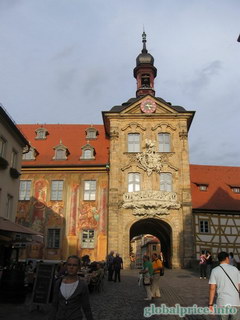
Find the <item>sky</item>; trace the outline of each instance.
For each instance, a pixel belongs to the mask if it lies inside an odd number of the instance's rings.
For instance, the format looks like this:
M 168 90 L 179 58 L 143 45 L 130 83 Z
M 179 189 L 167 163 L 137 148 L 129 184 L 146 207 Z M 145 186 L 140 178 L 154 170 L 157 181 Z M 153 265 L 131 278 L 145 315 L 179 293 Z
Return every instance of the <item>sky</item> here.
M 190 163 L 194 164 L 240 166 L 239 128 L 240 114 L 240 43 L 236 41 L 240 32 L 240 0 L 234 0 L 104 0 L 0 0 L 0 101 L 16 123 L 63 123 L 102 124 L 102 111 L 110 110 L 112 106 L 121 104 L 135 95 L 137 84 L 132 72 L 136 64 L 136 58 L 142 48 L 142 32 L 144 27 L 147 37 L 147 50 L 153 55 L 158 73 L 155 83 L 156 96 L 190 111 L 196 111 L 189 134 Z

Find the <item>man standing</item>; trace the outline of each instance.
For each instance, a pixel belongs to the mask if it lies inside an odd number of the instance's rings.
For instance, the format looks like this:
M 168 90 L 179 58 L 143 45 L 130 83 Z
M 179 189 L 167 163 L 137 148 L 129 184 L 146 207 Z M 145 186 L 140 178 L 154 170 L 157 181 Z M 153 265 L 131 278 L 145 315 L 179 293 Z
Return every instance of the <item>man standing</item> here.
M 163 264 L 161 260 L 159 258 L 158 260 L 158 255 L 155 253 L 153 253 L 152 256 L 152 260 L 153 260 L 152 264 L 153 270 L 153 279 L 151 287 L 152 294 L 153 298 L 159 298 L 161 297 L 160 290 L 160 272 L 163 267 Z
M 213 303 L 216 290 L 217 290 L 217 306 L 221 308 L 227 306 L 233 306 L 237 308 L 237 313 L 232 315 L 228 314 L 222 314 L 219 319 L 226 320 L 230 319 L 235 320 L 240 320 L 240 313 L 239 309 L 240 305 L 239 291 L 240 287 L 240 274 L 237 268 L 233 266 L 229 265 L 230 259 L 229 261 L 229 256 L 227 252 L 221 252 L 218 254 L 218 258 L 220 265 L 216 267 L 212 270 L 211 275 L 209 281 L 209 308 L 213 313 Z
M 121 282 L 120 275 L 120 271 L 123 267 L 123 261 L 121 257 L 120 258 L 119 253 L 116 253 L 116 257 L 113 260 L 114 276 L 114 282 L 116 282 L 118 277 L 118 281 Z
M 107 263 L 108 277 L 108 281 L 112 281 L 113 279 L 112 280 L 114 270 L 113 268 L 114 252 L 115 251 L 111 251 L 109 255 L 107 257 Z

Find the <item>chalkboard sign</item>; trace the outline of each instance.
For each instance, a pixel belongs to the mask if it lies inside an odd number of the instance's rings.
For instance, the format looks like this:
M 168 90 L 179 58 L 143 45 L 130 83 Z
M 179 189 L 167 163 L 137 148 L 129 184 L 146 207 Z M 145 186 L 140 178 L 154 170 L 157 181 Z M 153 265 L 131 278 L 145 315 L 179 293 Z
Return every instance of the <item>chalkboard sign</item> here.
M 45 304 L 49 303 L 54 274 L 55 266 L 54 264 L 53 264 L 42 263 L 38 265 L 36 277 L 33 290 L 32 302 L 36 304 Z

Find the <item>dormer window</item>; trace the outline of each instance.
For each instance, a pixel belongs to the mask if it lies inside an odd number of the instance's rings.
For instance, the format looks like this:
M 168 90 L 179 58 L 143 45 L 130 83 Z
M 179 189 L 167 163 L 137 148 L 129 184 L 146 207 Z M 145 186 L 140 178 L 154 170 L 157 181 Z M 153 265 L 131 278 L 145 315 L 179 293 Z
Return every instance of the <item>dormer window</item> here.
M 96 139 L 98 134 L 97 128 L 96 130 L 94 127 L 89 127 L 91 128 L 86 129 L 86 139 Z
M 53 160 L 67 160 L 67 156 L 69 155 L 69 152 L 66 146 L 62 144 L 62 141 L 59 142 L 61 143 L 53 148 L 55 150 L 55 154 L 53 158 Z
M 231 186 L 232 193 L 233 192 L 239 194 L 240 194 L 240 186 Z
M 94 160 L 95 158 L 95 149 L 89 144 L 88 144 L 82 147 L 82 154 L 80 158 L 82 160 Z
M 199 184 L 198 187 L 200 191 L 207 191 L 208 187 L 208 185 L 204 184 Z
M 35 148 L 31 147 L 30 147 L 29 151 L 27 153 L 23 153 L 22 160 L 35 160 L 38 153 Z
M 35 130 L 36 134 L 36 135 L 35 139 L 38 140 L 45 140 L 48 133 L 47 129 L 40 127 L 42 128 L 39 128 Z

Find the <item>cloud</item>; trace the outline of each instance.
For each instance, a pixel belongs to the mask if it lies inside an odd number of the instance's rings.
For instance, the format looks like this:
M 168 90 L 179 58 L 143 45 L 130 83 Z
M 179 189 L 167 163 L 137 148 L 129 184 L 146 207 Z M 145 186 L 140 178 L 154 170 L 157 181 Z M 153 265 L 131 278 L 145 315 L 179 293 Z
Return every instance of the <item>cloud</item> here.
M 51 61 L 55 61 L 57 62 L 59 60 L 65 59 L 72 55 L 73 54 L 76 47 L 75 45 L 71 45 L 66 47 L 62 50 L 53 56 L 50 60 Z
M 188 81 L 184 83 L 183 84 L 184 91 L 188 93 L 194 93 L 198 92 L 198 93 L 207 87 L 208 87 L 212 79 L 219 74 L 222 68 L 222 62 L 218 60 L 215 60 L 210 63 L 206 66 L 204 67 L 200 70 L 196 72 L 192 80 Z
M 56 83 L 57 88 L 60 93 L 65 93 L 71 89 L 72 85 L 75 81 L 76 77 L 77 79 L 78 69 L 73 67 L 68 69 L 63 70 L 59 70 L 57 74 Z

